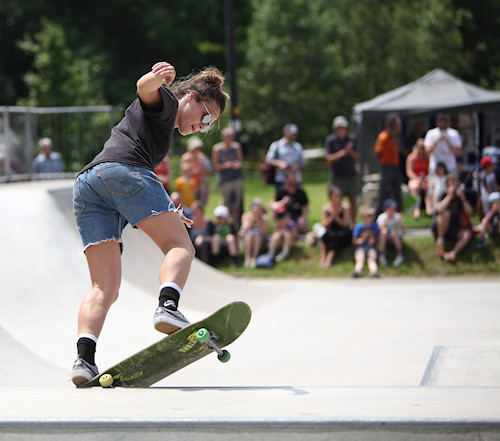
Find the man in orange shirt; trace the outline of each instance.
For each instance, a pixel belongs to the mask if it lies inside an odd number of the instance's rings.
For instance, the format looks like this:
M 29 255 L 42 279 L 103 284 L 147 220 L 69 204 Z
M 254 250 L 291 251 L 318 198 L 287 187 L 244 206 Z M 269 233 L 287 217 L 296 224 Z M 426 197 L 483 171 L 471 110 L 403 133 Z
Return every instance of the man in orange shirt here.
M 399 165 L 399 155 L 398 138 L 401 128 L 401 118 L 395 113 L 389 113 L 385 119 L 386 129 L 381 132 L 377 138 L 375 145 L 375 155 L 380 165 L 380 176 L 378 200 L 377 211 L 377 215 L 383 211 L 383 203 L 386 199 L 391 198 L 395 200 L 397 204 L 397 211 L 401 212 L 402 208 L 401 187 L 401 179 Z

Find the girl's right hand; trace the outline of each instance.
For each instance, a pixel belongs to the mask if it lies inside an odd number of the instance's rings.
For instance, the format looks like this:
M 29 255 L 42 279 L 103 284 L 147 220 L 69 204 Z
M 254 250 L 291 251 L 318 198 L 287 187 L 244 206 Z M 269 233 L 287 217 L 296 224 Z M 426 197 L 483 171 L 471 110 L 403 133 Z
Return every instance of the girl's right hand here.
M 156 77 L 161 77 L 164 84 L 168 87 L 173 82 L 176 76 L 176 72 L 174 66 L 166 62 L 158 62 L 153 66 L 151 70 Z

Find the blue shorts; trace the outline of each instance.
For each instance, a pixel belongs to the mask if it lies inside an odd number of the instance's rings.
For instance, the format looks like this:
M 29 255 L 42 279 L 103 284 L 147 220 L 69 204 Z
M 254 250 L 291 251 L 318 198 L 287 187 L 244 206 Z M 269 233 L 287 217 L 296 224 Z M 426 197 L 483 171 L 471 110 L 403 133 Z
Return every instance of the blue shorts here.
M 154 172 L 147 169 L 120 163 L 101 163 L 79 175 L 76 179 L 73 191 L 73 211 L 83 243 L 84 250 L 91 245 L 106 241 L 114 240 L 122 244 L 122 231 L 129 222 L 134 227 L 142 220 L 162 212 L 175 211 L 175 207 L 166 191 Z

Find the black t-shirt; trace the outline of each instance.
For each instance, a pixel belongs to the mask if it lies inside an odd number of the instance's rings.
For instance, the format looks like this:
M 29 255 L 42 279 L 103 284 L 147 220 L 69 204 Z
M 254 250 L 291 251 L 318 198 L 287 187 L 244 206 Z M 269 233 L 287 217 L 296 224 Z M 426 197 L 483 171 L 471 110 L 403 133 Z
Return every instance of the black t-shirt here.
M 302 210 L 304 206 L 308 205 L 308 200 L 307 196 L 305 192 L 302 188 L 297 188 L 296 193 L 289 193 L 284 186 L 276 193 L 276 201 L 282 200 L 285 196 L 289 196 L 290 200 L 285 206 L 288 213 L 290 213 L 291 217 L 295 220 L 302 215 Z
M 342 177 L 344 178 L 356 176 L 355 161 L 350 155 L 347 155 L 339 160 L 339 161 L 330 165 L 330 176 Z M 354 142 L 354 150 L 356 150 L 356 146 L 355 139 L 348 134 L 344 139 L 340 139 L 336 134 L 330 134 L 325 140 L 325 146 L 326 154 L 332 154 L 344 149 L 348 142 Z
M 108 162 L 118 162 L 154 170 L 162 161 L 170 149 L 178 107 L 178 100 L 166 86 L 161 86 L 159 90 L 163 101 L 163 109 L 158 112 L 151 111 L 144 108 L 139 98 L 132 102 L 126 111 L 123 119 L 112 129 L 110 138 L 106 142 L 103 149 L 81 172 L 90 169 L 99 163 Z

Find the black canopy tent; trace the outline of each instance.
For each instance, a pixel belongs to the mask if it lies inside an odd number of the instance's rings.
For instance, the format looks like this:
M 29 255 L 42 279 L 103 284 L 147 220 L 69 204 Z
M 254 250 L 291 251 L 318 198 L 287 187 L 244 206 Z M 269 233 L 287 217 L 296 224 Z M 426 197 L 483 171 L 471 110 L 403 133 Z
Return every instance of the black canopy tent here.
M 475 124 L 475 131 L 474 144 L 477 160 L 480 151 L 484 145 L 484 133 L 481 126 L 481 113 L 493 108 L 500 108 L 500 92 L 490 91 L 461 80 L 441 69 L 435 69 L 424 76 L 410 83 L 378 96 L 368 101 L 354 105 L 353 116 L 356 127 L 358 148 L 361 154 L 361 164 L 373 167 L 375 163 L 373 152 L 373 148 L 376 137 L 382 128 L 385 116 L 390 112 L 397 112 L 404 120 L 416 116 L 432 116 L 440 112 L 456 113 L 461 112 L 468 112 L 474 114 Z

